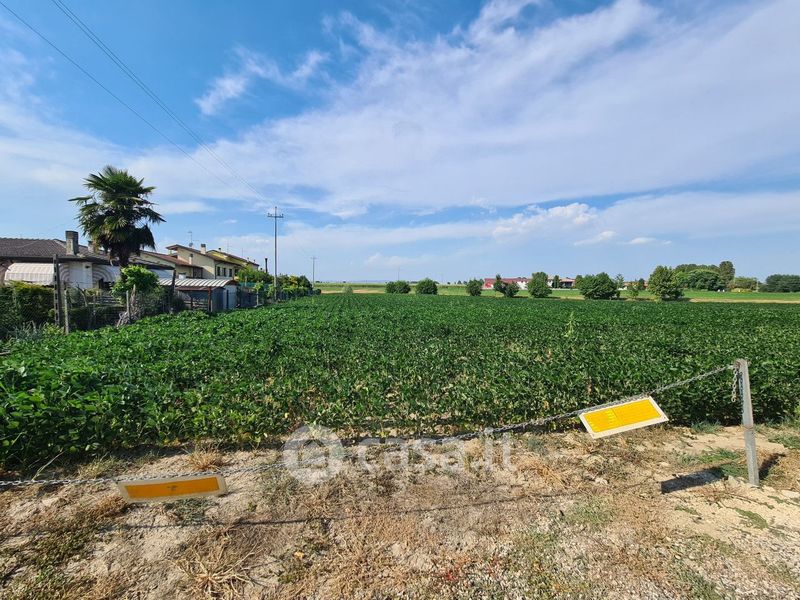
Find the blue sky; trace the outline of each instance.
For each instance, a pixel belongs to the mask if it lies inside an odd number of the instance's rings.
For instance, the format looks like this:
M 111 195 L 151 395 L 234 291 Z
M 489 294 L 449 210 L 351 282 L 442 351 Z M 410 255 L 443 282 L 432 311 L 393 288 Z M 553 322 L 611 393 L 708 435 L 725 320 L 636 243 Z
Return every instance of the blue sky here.
M 50 1 L 3 0 L 6 4 L 181 147 L 183 153 L 133 115 L 0 6 L 0 236 L 55 237 L 75 226 L 73 205 L 65 200 L 82 193 L 82 178 L 108 164 L 126 168 L 157 188 L 153 198 L 168 221 L 154 229 L 159 247 L 192 239 L 259 259 L 272 255 L 272 225 L 264 215 L 276 203 L 281 211 L 280 271 L 309 272 L 315 254 L 319 280 L 435 277 L 450 280 L 542 270 L 567 276 L 602 270 L 632 278 L 647 275 L 656 264 L 732 260 L 742 276 L 800 271 L 800 4 L 792 0 L 725 1 L 555 0 L 332 2 L 63 1 L 237 174 L 228 171 L 140 90 Z

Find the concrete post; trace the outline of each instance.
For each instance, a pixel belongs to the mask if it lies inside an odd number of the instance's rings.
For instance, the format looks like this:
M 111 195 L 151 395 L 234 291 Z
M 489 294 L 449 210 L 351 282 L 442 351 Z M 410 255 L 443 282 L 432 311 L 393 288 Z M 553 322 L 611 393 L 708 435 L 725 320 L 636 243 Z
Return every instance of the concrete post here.
M 754 486 L 759 486 L 759 467 L 756 446 L 749 373 L 749 365 L 747 360 L 743 359 L 736 360 L 736 365 L 739 375 L 739 380 L 740 392 L 742 399 L 742 424 L 744 432 L 744 437 L 749 483 Z

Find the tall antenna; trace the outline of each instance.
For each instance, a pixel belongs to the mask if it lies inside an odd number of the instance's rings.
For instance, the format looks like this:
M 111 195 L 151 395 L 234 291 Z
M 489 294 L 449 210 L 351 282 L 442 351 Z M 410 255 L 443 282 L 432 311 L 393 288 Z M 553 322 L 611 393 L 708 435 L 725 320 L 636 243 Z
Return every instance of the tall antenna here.
M 189 247 L 192 248 L 193 246 L 193 233 L 190 229 L 188 232 L 190 239 L 189 243 Z
M 279 287 L 278 274 L 277 249 L 278 248 L 277 227 L 278 219 L 283 219 L 284 215 L 278 212 L 277 206 L 274 207 L 274 212 L 267 214 L 267 217 L 274 219 L 274 256 L 273 269 L 274 273 L 273 294 L 274 301 L 277 301 L 278 285 Z

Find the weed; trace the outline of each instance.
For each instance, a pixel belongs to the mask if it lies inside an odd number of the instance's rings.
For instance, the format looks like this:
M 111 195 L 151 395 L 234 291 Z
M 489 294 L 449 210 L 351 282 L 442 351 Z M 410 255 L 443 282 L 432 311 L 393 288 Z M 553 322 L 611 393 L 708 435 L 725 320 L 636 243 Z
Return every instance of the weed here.
M 693 434 L 717 434 L 721 431 L 722 427 L 718 422 L 712 422 L 702 421 L 691 424 L 690 428 Z
M 161 509 L 176 522 L 180 524 L 194 524 L 201 523 L 204 519 L 206 510 L 211 507 L 211 501 L 207 498 L 188 498 L 164 504 Z
M 735 508 L 736 512 L 740 514 L 744 523 L 750 526 L 760 529 L 764 529 L 769 528 L 769 523 L 764 517 L 754 512 L 742 509 Z
M 768 438 L 770 442 L 781 444 L 788 449 L 795 450 L 800 450 L 800 435 L 796 435 L 788 433 L 780 433 Z
M 598 497 L 590 497 L 590 498 L 578 501 L 567 510 L 564 515 L 564 519 L 567 524 L 574 525 L 584 525 L 592 527 L 600 527 L 607 524 L 612 520 L 613 512 L 608 504 L 603 500 Z

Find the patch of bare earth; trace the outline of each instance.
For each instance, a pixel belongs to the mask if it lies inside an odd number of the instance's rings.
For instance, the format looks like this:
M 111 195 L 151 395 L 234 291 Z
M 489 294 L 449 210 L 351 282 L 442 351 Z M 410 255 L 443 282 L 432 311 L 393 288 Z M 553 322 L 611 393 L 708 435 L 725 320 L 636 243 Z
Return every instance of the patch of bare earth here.
M 370 449 L 369 471 L 353 460 L 334 478 L 307 488 L 281 469 L 229 476 L 227 496 L 154 505 L 124 505 L 109 486 L 31 487 L 0 492 L 0 595 L 5 598 L 389 598 L 800 598 L 800 450 L 795 445 L 797 431 L 770 429 L 757 434 L 765 485 L 758 489 L 747 486 L 741 432 L 737 427 L 699 434 L 680 428 L 654 428 L 594 442 L 578 431 L 514 436 L 504 469 L 502 448 L 475 439 L 460 447 L 436 447 L 433 460 L 411 454 L 405 470 L 388 469 L 397 459 L 389 449 Z M 225 452 L 203 444 L 185 454 L 156 459 L 129 472 L 134 475 L 240 467 L 279 460 L 277 451 Z M 83 466 L 84 475 L 117 472 L 125 466 L 108 460 Z

